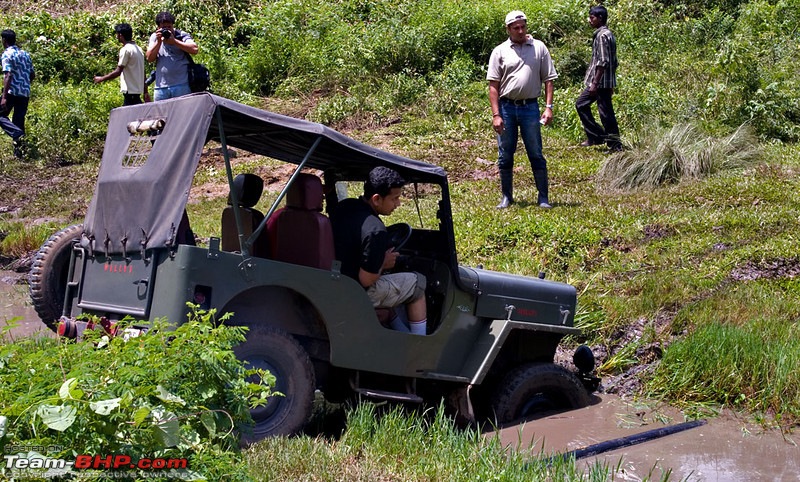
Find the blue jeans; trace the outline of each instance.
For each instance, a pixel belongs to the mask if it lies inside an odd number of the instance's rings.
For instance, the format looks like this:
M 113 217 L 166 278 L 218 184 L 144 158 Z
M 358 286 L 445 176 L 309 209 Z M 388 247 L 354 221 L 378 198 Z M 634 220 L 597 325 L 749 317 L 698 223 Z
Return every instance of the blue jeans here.
M 159 101 L 191 94 L 191 89 L 188 83 L 181 84 L 167 87 L 163 88 L 154 88 L 154 101 Z
M 542 144 L 539 104 L 535 102 L 524 105 L 517 105 L 501 99 L 499 103 L 500 112 L 505 127 L 503 133 L 497 135 L 498 149 L 498 169 L 513 169 L 514 157 L 517 146 L 518 136 L 521 135 L 532 169 L 537 170 L 546 169 L 546 161 L 542 153 Z

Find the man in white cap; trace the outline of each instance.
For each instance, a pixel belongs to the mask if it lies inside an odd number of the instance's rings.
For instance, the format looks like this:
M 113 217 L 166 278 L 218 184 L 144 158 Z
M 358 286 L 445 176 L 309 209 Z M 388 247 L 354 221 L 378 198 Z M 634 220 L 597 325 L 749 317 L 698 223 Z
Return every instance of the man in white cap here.
M 503 209 L 513 203 L 513 166 L 518 137 L 522 137 L 532 169 L 538 193 L 537 204 L 543 208 L 550 208 L 548 192 L 548 179 L 546 161 L 542 153 L 541 125 L 551 124 L 553 117 L 553 81 L 558 77 L 549 52 L 544 43 L 531 37 L 527 31 L 527 18 L 522 11 L 511 11 L 505 18 L 506 29 L 509 36 L 508 40 L 494 48 L 490 56 L 487 77 L 489 84 L 489 96 L 492 112 L 492 124 L 497 136 L 498 148 L 498 166 L 501 183 L 502 200 L 497 207 Z M 544 110 L 540 110 L 538 99 L 542 94 L 543 85 L 545 99 Z

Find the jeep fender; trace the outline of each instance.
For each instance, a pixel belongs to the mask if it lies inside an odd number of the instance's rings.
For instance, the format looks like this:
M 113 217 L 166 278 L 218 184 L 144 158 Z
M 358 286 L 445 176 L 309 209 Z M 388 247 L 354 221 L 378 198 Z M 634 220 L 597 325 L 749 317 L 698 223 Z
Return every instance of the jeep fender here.
M 579 334 L 580 330 L 574 327 L 523 322 L 508 320 L 491 320 L 486 323 L 485 330 L 480 334 L 474 345 L 474 349 L 462 368 L 461 375 L 471 380 L 470 385 L 481 385 L 489 372 L 504 373 L 509 368 L 525 362 L 552 362 L 557 346 L 564 335 Z

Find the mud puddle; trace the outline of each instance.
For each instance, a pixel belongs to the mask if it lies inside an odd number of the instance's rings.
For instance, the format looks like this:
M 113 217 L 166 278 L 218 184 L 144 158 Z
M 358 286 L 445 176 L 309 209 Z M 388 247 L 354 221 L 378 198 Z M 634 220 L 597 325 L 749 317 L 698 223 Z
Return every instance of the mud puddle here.
M 785 481 L 800 481 L 800 435 L 792 434 L 784 436 L 778 431 L 768 431 L 724 411 L 720 416 L 708 419 L 706 424 L 676 433 L 578 460 L 579 465 L 585 467 L 599 460 L 613 468 L 620 464 L 622 471 L 615 479 L 629 481 L 660 480 L 668 474 L 671 481 L 683 480 L 716 482 Z M 624 400 L 615 395 L 602 394 L 596 403 L 584 409 L 554 415 L 501 429 L 499 435 L 505 445 L 529 449 L 534 454 L 543 453 L 547 455 L 582 449 L 600 443 L 678 424 L 685 421 L 679 411 L 666 407 L 654 408 Z
M 11 329 L 9 333 L 12 338 L 40 333 L 51 337 L 54 333 L 42 323 L 31 304 L 29 295 L 28 286 L 25 280 L 25 275 L 10 271 L 0 270 L 0 331 L 10 322 L 15 319 L 16 326 Z

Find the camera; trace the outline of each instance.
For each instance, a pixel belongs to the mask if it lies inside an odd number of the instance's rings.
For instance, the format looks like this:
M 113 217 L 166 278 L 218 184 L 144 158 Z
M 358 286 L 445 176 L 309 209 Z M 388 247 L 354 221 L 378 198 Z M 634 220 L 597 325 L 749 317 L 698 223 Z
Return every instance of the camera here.
M 168 39 L 171 37 L 172 33 L 170 30 L 166 28 L 162 28 L 160 31 L 163 39 Z

